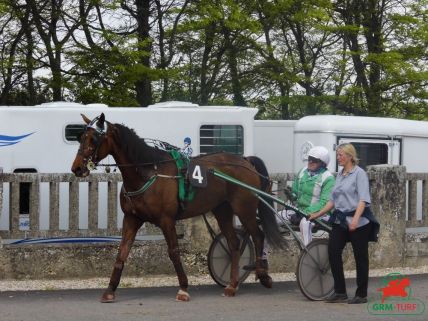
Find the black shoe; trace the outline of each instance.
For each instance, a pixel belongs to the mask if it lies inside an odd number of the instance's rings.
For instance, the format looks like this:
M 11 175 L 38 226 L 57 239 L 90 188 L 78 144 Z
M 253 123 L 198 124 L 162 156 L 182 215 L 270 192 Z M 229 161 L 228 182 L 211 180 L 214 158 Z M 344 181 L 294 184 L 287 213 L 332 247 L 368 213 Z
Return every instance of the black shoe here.
M 355 297 L 349 300 L 348 303 L 349 304 L 360 304 L 367 303 L 367 297 L 363 297 L 355 296 Z
M 256 264 L 254 261 L 253 263 L 243 266 L 243 269 L 247 271 L 255 271 L 256 269 Z M 267 269 L 268 269 L 268 263 L 267 259 L 265 259 L 261 261 L 261 267 Z
M 342 303 L 347 302 L 348 298 L 347 294 L 345 293 L 341 294 L 339 293 L 335 293 L 335 292 L 324 300 L 326 301 L 324 302 L 331 303 Z

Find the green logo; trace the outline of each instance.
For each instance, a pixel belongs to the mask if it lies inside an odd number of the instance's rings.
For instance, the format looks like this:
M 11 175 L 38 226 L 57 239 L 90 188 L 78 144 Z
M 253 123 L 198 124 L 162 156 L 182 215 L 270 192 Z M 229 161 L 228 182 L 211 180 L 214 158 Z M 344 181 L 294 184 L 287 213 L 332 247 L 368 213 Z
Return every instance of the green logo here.
M 367 308 L 369 313 L 375 315 L 420 315 L 424 313 L 425 309 L 425 304 L 421 300 L 412 297 L 411 283 L 409 278 L 399 273 L 391 273 L 382 279 L 381 285 L 377 290 L 376 294 L 369 298 Z

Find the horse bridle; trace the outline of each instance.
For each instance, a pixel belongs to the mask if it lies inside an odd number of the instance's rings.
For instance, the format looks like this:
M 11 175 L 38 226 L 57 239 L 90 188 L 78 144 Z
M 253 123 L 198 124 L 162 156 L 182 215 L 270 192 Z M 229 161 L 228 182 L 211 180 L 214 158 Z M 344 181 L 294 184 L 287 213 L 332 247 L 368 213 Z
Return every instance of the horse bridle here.
M 94 134 L 92 137 L 95 147 L 91 155 L 87 157 L 84 156 L 84 150 L 83 146 L 79 146 L 78 154 L 82 156 L 84 162 L 88 170 L 91 171 L 95 169 L 98 162 L 97 157 L 99 149 L 101 145 L 105 138 L 106 134 L 105 125 L 102 127 L 97 126 L 97 122 L 99 119 L 99 117 L 95 117 L 86 127 L 82 135 L 86 134 L 89 128 L 94 129 Z M 89 149 L 90 147 L 86 147 Z

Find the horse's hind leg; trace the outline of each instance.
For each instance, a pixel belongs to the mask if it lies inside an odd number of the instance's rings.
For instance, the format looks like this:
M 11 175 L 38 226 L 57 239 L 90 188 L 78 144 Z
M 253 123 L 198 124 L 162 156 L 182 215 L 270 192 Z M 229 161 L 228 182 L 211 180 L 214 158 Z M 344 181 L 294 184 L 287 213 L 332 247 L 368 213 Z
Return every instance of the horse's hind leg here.
M 132 215 L 125 215 L 123 220 L 122 237 L 121 242 L 119 247 L 119 251 L 115 262 L 109 285 L 103 294 L 101 301 L 103 303 L 107 303 L 114 302 L 115 298 L 115 291 L 118 287 L 125 262 L 129 254 L 132 245 L 135 239 L 136 233 L 143 223 L 140 219 Z
M 241 213 L 246 213 L 243 215 L 238 215 L 242 223 L 247 230 L 251 237 L 254 243 L 256 255 L 256 277 L 262 285 L 268 288 L 272 288 L 272 279 L 268 273 L 268 267 L 262 263 L 262 256 L 264 241 L 264 234 L 258 225 L 256 220 L 256 216 L 255 211 L 249 208 Z M 251 215 L 250 213 L 255 213 Z
M 250 231 L 251 229 L 250 227 L 249 232 L 255 244 L 256 256 L 256 280 L 259 279 L 260 283 L 267 288 L 272 288 L 273 282 L 271 278 L 268 273 L 268 269 L 267 264 L 263 263 L 262 256 L 264 240 L 264 236 L 262 231 L 257 227 L 255 231 Z M 258 238 L 258 241 L 255 240 Z
M 219 225 L 221 231 L 225 237 L 227 241 L 231 256 L 231 264 L 230 281 L 228 286 L 224 290 L 224 295 L 228 297 L 234 296 L 237 290 L 238 286 L 239 262 L 240 254 L 239 247 L 240 243 L 233 226 L 233 211 L 229 203 L 223 203 L 223 204 L 212 210 L 216 218 Z
M 180 289 L 175 297 L 177 301 L 190 301 L 190 296 L 187 291 L 188 287 L 188 280 L 182 265 L 180 255 L 176 230 L 175 225 L 175 220 L 167 218 L 160 222 L 160 227 L 163 233 L 168 246 L 168 251 L 169 257 L 172 262 L 178 278 Z

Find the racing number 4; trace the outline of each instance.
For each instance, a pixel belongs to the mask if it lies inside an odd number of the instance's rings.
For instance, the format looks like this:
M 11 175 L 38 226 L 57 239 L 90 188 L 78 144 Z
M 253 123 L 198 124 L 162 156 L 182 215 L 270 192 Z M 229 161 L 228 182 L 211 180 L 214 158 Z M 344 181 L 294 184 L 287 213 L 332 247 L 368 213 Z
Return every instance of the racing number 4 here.
M 199 184 L 203 184 L 204 177 L 202 176 L 201 169 L 199 165 L 196 165 L 194 168 L 192 175 L 192 179 L 197 180 Z
M 190 168 L 191 178 L 191 183 L 193 186 L 202 187 L 206 187 L 207 185 L 207 172 L 205 167 L 195 164 L 191 164 Z

